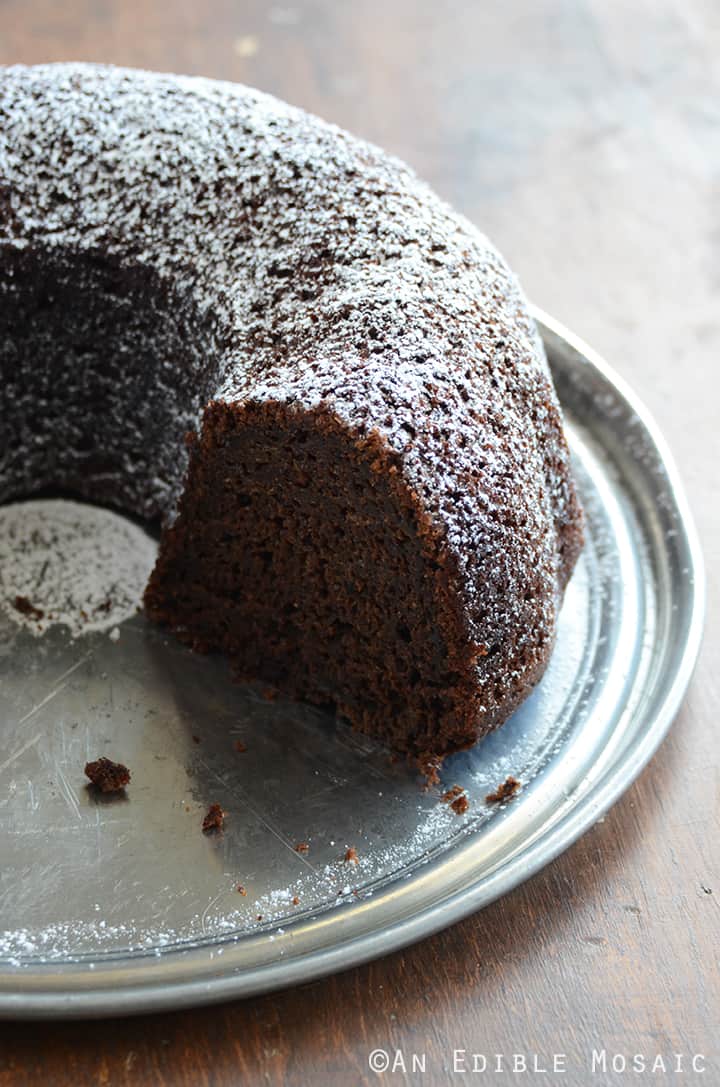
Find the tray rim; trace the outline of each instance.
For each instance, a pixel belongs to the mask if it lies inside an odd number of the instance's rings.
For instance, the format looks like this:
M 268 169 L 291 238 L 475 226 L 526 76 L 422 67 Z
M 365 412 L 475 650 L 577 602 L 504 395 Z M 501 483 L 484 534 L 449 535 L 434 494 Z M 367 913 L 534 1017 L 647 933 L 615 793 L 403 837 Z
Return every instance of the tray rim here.
M 89 979 L 87 966 L 79 965 L 71 979 L 58 970 L 56 965 L 12 968 L 12 977 L 22 976 L 26 984 L 23 990 L 4 987 L 11 972 L 0 976 L 0 1018 L 30 1019 L 100 1017 L 163 1011 L 260 994 L 326 976 L 388 954 L 434 934 L 492 902 L 529 879 L 568 848 L 612 806 L 646 766 L 670 728 L 691 679 L 700 648 L 704 621 L 706 589 L 704 563 L 695 525 L 672 454 L 648 409 L 625 381 L 589 345 L 543 311 L 534 306 L 530 309 L 544 341 L 555 336 L 595 369 L 635 414 L 663 468 L 678 516 L 688 568 L 688 621 L 682 648 L 663 699 L 644 729 L 630 740 L 620 761 L 612 761 L 598 781 L 554 824 L 489 875 L 474 880 L 378 930 L 372 930 L 307 953 L 287 957 L 247 969 L 216 961 L 214 976 L 187 977 L 194 962 L 208 964 L 208 946 L 171 950 L 158 957 L 151 953 L 142 967 L 136 959 L 134 968 L 150 975 L 147 979 L 117 988 L 112 972 L 102 985 L 78 987 L 78 976 Z M 173 960 L 181 972 L 178 980 L 167 980 L 162 969 L 155 978 L 153 968 Z

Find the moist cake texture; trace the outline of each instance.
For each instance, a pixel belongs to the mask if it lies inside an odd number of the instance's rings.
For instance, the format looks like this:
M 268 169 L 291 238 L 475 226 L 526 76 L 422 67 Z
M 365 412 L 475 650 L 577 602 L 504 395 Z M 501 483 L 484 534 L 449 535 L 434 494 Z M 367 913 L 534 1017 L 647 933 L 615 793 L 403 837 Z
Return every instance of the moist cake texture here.
M 82 64 L 0 68 L 0 501 L 46 491 L 71 492 L 162 523 L 161 552 L 145 596 L 147 614 L 199 650 L 225 652 L 235 672 L 344 713 L 354 726 L 421 760 L 466 747 L 506 719 L 539 679 L 551 653 L 562 595 L 582 543 L 581 514 L 570 471 L 560 412 L 541 344 L 518 284 L 493 246 L 395 159 L 340 130 L 257 91 L 227 83 Z

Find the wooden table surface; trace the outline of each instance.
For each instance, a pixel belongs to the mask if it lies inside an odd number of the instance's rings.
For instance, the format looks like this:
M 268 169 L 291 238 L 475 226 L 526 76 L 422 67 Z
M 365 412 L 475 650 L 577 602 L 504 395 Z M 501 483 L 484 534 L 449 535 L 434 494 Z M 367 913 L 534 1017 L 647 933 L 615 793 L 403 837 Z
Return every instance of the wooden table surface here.
M 258 85 L 367 137 L 409 160 L 438 190 L 493 237 L 519 273 L 531 298 L 591 342 L 628 379 L 654 412 L 679 462 L 703 541 L 710 583 L 705 648 L 689 695 L 669 737 L 650 766 L 607 817 L 562 857 L 504 900 L 433 938 L 365 967 L 283 993 L 207 1009 L 113 1022 L 0 1025 L 0 1084 L 94 1085 L 360 1084 L 378 1082 L 671 1082 L 720 1084 L 719 924 L 720 920 L 718 702 L 720 496 L 718 428 L 720 332 L 720 8 L 715 0 L 487 0 L 294 0 L 270 5 L 256 0 L 0 0 L 0 63 L 88 59 L 222 77 Z M 564 1073 L 459 1075 L 452 1071 L 455 1048 L 490 1055 L 535 1054 L 549 1067 L 553 1054 L 566 1054 Z M 685 1073 L 591 1073 L 592 1049 L 674 1062 L 683 1053 Z M 374 1074 L 367 1057 L 375 1049 L 425 1056 L 426 1072 Z M 706 1073 L 691 1070 L 693 1054 L 704 1054 Z

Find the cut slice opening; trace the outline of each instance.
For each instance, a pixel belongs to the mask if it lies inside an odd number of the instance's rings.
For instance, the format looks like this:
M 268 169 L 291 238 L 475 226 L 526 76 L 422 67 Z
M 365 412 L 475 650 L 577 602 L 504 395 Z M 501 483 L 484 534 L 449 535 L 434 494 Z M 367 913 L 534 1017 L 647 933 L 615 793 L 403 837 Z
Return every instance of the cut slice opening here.
M 473 699 L 460 693 L 464 678 L 452 669 L 453 650 L 444 631 L 458 629 L 458 615 L 440 538 L 424 517 L 392 454 L 376 432 L 364 437 L 352 433 L 331 413 L 274 403 L 211 404 L 191 456 L 188 479 L 177 520 L 169 530 L 145 599 L 151 617 L 168 625 L 195 648 L 226 652 L 238 676 L 263 680 L 296 697 L 336 707 L 360 729 L 420 758 L 426 752 L 471 742 L 466 715 L 472 712 Z

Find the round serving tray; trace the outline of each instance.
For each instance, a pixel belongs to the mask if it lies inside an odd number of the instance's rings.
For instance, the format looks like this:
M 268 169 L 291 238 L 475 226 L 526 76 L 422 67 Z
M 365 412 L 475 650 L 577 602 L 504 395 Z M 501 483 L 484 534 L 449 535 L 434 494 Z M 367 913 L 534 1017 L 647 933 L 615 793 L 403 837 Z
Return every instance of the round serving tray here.
M 542 683 L 507 725 L 473 749 L 446 761 L 441 785 L 425 791 L 402 763 L 391 764 L 386 752 L 321 713 L 232 684 L 223 660 L 195 656 L 135 615 L 121 625 L 119 637 L 97 632 L 74 638 L 58 627 L 37 638 L 0 617 L 0 1013 L 6 1017 L 99 1016 L 172 1008 L 264 992 L 349 967 L 418 940 L 491 902 L 539 870 L 601 817 L 651 758 L 677 711 L 699 650 L 704 596 L 702 562 L 690 515 L 669 453 L 645 409 L 602 360 L 550 318 L 535 312 L 564 409 L 577 477 L 587 516 L 587 545 L 567 593 L 554 657 Z M 129 764 L 134 777 L 125 797 L 102 801 L 85 788 L 83 764 L 103 753 Z M 201 832 L 202 815 L 215 802 L 228 812 L 224 833 L 208 837 Z M 513 800 L 497 806 L 484 800 L 511 773 L 523 786 Z M 467 790 L 469 811 L 458 816 L 440 795 L 456 783 Z

